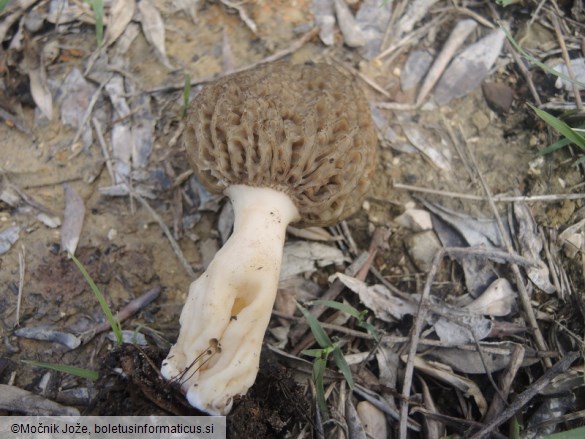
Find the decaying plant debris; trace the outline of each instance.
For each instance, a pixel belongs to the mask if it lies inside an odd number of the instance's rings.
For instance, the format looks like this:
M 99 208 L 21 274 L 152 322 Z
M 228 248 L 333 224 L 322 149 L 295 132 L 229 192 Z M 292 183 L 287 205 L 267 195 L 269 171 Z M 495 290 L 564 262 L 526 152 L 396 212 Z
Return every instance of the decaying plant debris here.
M 103 39 L 89 3 L 60 0 L 12 0 L 0 13 L 0 331 L 0 414 L 197 414 L 159 374 L 160 363 L 177 337 L 179 313 L 188 285 L 208 264 L 230 234 L 234 213 L 222 197 L 210 194 L 187 167 L 180 141 L 184 105 L 212 80 L 268 62 L 326 62 L 355 79 L 367 95 L 378 131 L 380 161 L 362 210 L 334 228 L 289 229 L 278 296 L 266 337 L 258 378 L 248 394 L 236 400 L 228 420 L 229 437 L 474 437 L 505 437 L 517 425 L 526 439 L 579 428 L 583 421 L 583 337 L 585 314 L 583 173 L 580 149 L 563 148 L 544 157 L 537 152 L 556 141 L 555 133 L 536 118 L 528 103 L 558 115 L 573 110 L 565 122 L 575 128 L 583 124 L 585 10 L 581 1 L 470 2 L 366 0 L 258 1 L 254 2 L 123 0 L 105 2 Z M 76 254 L 121 321 L 127 343 L 117 347 L 98 304 L 67 252 Z M 32 366 L 23 359 L 65 364 L 100 372 L 96 382 Z M 317 344 L 310 323 L 299 313 L 298 302 L 316 319 L 332 345 Z M 326 364 L 321 383 L 314 381 L 315 363 Z M 353 375 L 351 382 L 340 368 L 336 348 Z M 327 363 L 303 353 L 331 354 Z M 327 414 L 316 402 L 326 397 Z M 316 299 L 338 302 L 334 308 Z

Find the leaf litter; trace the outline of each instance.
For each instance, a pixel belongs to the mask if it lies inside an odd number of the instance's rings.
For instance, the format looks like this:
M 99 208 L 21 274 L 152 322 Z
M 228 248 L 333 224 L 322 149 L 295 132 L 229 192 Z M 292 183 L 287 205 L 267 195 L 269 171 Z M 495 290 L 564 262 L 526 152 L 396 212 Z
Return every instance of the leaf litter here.
M 11 55 L 0 64 L 2 127 L 9 141 L 15 129 L 33 134 L 8 143 L 0 171 L 9 175 L 12 186 L 3 185 L 0 194 L 0 242 L 3 247 L 0 308 L 5 323 L 12 309 L 15 241 L 27 242 L 28 266 L 24 279 L 20 328 L 8 334 L 1 358 L 25 358 L 29 348 L 41 352 L 50 343 L 61 343 L 73 351 L 63 359 L 91 363 L 112 348 L 87 293 L 65 273 L 62 293 L 56 279 L 45 275 L 52 266 L 66 271 L 61 252 L 81 253 L 106 292 L 107 301 L 126 318 L 125 334 L 131 343 L 138 338 L 148 347 L 167 346 L 176 337 L 178 304 L 204 256 L 201 244 L 214 249 L 229 236 L 234 214 L 189 174 L 177 139 L 181 129 L 179 102 L 185 72 L 195 87 L 231 70 L 289 55 L 296 62 L 322 60 L 349 67 L 368 94 L 381 135 L 380 164 L 363 210 L 342 227 L 328 230 L 289 230 L 282 281 L 283 301 L 277 306 L 266 343 L 280 346 L 261 365 L 260 380 L 227 421 L 241 436 L 274 437 L 273 433 L 298 436 L 310 431 L 343 436 L 343 424 L 356 436 L 387 437 L 386 426 L 397 431 L 399 437 L 419 437 L 423 423 L 430 438 L 441 434 L 481 435 L 481 428 L 500 435 L 513 409 L 526 415 L 528 428 L 546 421 L 556 429 L 570 429 L 571 422 L 541 417 L 546 410 L 559 416 L 582 409 L 569 385 L 566 399 L 546 395 L 539 410 L 529 409 L 536 384 L 562 376 L 579 343 L 585 306 L 577 288 L 582 285 L 583 228 L 580 200 L 557 200 L 554 206 L 516 201 L 500 212 L 500 220 L 476 201 L 456 201 L 446 193 L 472 191 L 477 181 L 463 149 L 472 148 L 481 158 L 479 169 L 497 194 L 520 188 L 523 194 L 566 193 L 581 182 L 577 172 L 567 169 L 560 187 L 552 177 L 544 185 L 542 162 L 528 174 L 528 150 L 547 140 L 541 129 L 518 130 L 531 120 L 517 100 L 535 98 L 515 84 L 531 81 L 504 62 L 511 56 L 503 32 L 491 23 L 522 17 L 514 7 L 458 6 L 439 0 L 407 2 L 324 0 L 306 2 L 313 13 L 287 4 L 135 1 L 121 0 L 106 5 L 104 45 L 96 48 L 91 8 L 83 2 L 22 2 L 6 7 L 0 27 L 2 49 Z M 314 416 L 309 369 L 297 353 L 315 343 L 295 309 L 295 301 L 322 297 L 352 306 L 367 313 L 362 318 L 382 335 L 379 342 L 340 309 L 309 307 L 353 364 L 355 389 L 349 392 L 332 362 L 324 374 L 333 423 Z M 125 373 L 132 373 L 136 392 L 147 394 L 148 414 L 161 409 L 160 401 L 144 383 L 152 368 L 139 350 L 123 346 L 107 361 L 125 360 Z M 111 258 L 123 248 L 154 254 L 155 272 L 166 293 L 164 300 L 154 293 L 146 300 L 138 293 L 152 287 L 153 276 L 138 276 L 132 263 L 118 267 Z M 504 82 L 516 95 L 508 107 L 510 123 L 491 112 L 479 90 L 484 80 Z M 525 317 L 522 287 L 531 295 L 529 305 L 539 308 L 535 322 L 569 347 L 563 351 L 538 347 L 532 322 Z M 410 236 L 423 233 L 435 237 L 425 266 L 413 262 Z M 436 194 L 415 198 L 403 190 L 391 190 L 393 180 L 436 187 Z M 263 408 L 263 418 L 248 419 L 261 398 L 273 398 L 271 408 Z M 55 176 L 35 187 L 30 175 L 35 169 Z M 16 373 L 15 391 L 35 374 L 30 370 Z M 548 25 L 550 12 L 533 9 L 530 18 Z M 563 83 L 559 93 L 571 105 L 573 87 Z M 391 228 L 381 243 L 373 238 L 379 225 Z M 78 337 L 95 352 L 79 358 Z M 96 384 L 107 394 L 115 389 L 106 376 Z M 439 406 L 439 400 L 455 391 L 462 397 Z M 58 178 L 64 167 L 71 170 L 75 183 Z M 505 406 L 511 392 L 521 395 L 521 401 Z M 162 409 L 176 414 L 186 408 L 170 404 Z M 542 100 L 553 99 L 545 87 L 538 87 Z M 579 57 L 573 52 L 573 69 L 580 75 Z M 44 206 L 64 213 L 61 223 Z M 144 406 L 134 405 L 127 414 L 144 413 Z M 562 30 L 581 31 L 566 19 Z M 533 71 L 536 82 L 555 83 Z M 573 367 L 574 376 L 582 380 L 582 366 Z M 21 159 L 22 144 L 33 153 Z M 96 406 L 105 413 L 108 397 Z M 567 39 L 570 50 L 577 50 L 572 37 Z M 83 305 L 85 317 L 72 312 Z M 290 405 L 291 391 L 299 404 Z M 563 315 L 564 324 L 551 316 Z M 322 42 L 311 38 L 318 31 Z

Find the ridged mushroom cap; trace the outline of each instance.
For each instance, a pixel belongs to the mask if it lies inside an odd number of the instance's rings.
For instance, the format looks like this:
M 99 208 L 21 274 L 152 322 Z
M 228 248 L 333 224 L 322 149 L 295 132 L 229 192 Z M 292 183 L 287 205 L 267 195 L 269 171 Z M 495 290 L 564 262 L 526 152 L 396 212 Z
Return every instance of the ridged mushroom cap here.
M 284 192 L 290 196 L 298 209 L 302 218 L 297 225 L 306 226 L 333 224 L 357 211 L 374 172 L 377 143 L 377 137 L 366 99 L 360 89 L 347 77 L 331 66 L 324 64 L 291 65 L 281 62 L 263 65 L 254 69 L 227 76 L 205 87 L 190 105 L 183 140 L 189 158 L 199 178 L 210 191 L 221 192 L 231 185 L 241 184 L 257 187 L 269 187 Z

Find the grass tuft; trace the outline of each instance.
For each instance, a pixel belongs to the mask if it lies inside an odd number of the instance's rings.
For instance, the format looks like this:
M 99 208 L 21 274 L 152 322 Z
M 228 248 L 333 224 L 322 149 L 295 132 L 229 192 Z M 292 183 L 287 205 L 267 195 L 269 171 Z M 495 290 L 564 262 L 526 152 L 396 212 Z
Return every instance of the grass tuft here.
M 53 364 L 39 361 L 29 360 L 20 360 L 24 363 L 39 367 L 41 367 L 52 370 L 65 373 L 94 381 L 96 381 L 99 377 L 98 372 L 91 370 L 83 368 L 60 364 Z
M 97 299 L 101 307 L 103 312 L 110 324 L 118 345 L 123 344 L 123 336 L 120 322 L 115 318 L 105 299 L 105 298 L 87 271 L 83 265 L 73 254 L 69 254 L 72 259 L 84 277 Z

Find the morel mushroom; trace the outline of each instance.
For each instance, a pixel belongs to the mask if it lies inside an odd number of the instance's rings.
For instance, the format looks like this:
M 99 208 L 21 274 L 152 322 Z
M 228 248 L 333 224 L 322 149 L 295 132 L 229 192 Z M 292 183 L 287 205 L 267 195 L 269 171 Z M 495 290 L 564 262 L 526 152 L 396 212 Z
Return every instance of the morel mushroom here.
M 228 414 L 235 396 L 245 394 L 255 381 L 264 334 L 269 322 L 277 290 L 287 224 L 294 223 L 303 226 L 332 224 L 354 213 L 359 207 L 374 171 L 377 139 L 367 102 L 361 91 L 344 74 L 325 64 L 290 65 L 285 63 L 274 63 L 228 76 L 206 87 L 191 103 L 183 136 L 183 144 L 197 175 L 209 190 L 226 194 L 233 204 L 235 219 L 233 234 L 215 256 L 205 272 L 191 284 L 188 297 L 180 318 L 181 329 L 178 339 L 162 365 L 162 375 L 179 383 L 191 406 L 212 414 Z

